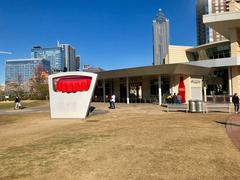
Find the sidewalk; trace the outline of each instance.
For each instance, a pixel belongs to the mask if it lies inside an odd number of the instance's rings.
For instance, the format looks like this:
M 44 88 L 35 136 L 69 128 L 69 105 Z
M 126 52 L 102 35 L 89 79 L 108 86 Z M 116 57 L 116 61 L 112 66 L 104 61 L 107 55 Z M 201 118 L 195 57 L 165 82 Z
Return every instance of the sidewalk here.
M 16 114 L 21 113 L 31 113 L 35 112 L 39 113 L 44 112 L 50 112 L 49 106 L 45 105 L 42 106 L 32 107 L 16 110 L 13 110 L 13 108 L 11 109 L 3 109 L 5 110 L 0 109 L 0 115 Z
M 233 114 L 235 115 L 231 115 L 228 120 L 226 124 L 226 131 L 229 137 L 232 141 L 235 146 L 240 150 L 240 114 Z

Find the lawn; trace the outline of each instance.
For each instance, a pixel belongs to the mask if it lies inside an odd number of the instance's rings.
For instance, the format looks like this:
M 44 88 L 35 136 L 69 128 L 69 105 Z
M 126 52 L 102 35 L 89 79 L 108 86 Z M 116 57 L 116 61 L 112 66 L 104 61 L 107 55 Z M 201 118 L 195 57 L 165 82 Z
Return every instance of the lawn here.
M 159 106 L 147 104 L 137 105 L 117 105 L 117 109 L 113 110 L 107 110 L 107 104 L 95 104 L 100 113 L 95 114 L 83 121 L 69 120 L 71 121 L 63 120 L 59 121 L 51 120 L 48 113 L 34 113 L 14 115 L 0 115 L 0 179 L 112 179 L 229 179 L 240 179 L 240 153 L 236 147 L 232 144 L 226 133 L 224 125 L 215 121 L 220 121 L 225 122 L 229 114 L 207 114 L 166 113 L 159 110 Z
M 42 100 L 27 100 L 25 101 L 21 101 L 22 106 L 25 107 L 34 107 L 46 104 L 48 103 L 48 101 Z M 13 109 L 15 105 L 14 101 L 2 101 L 4 102 L 0 102 L 0 110 L 11 109 Z

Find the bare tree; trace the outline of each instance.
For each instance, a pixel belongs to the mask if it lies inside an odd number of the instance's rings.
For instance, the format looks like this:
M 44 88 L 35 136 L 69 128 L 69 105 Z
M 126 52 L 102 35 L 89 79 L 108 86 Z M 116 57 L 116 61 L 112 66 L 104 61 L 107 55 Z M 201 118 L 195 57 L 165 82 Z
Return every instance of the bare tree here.
M 22 74 L 18 74 L 17 77 L 16 81 L 10 82 L 6 84 L 6 86 L 5 90 L 8 94 L 13 95 L 17 95 L 22 96 L 24 92 L 23 83 L 23 76 Z
M 5 93 L 5 89 L 3 85 L 0 85 L 0 100 L 1 102 L 4 98 Z
M 43 99 L 47 97 L 48 95 L 48 82 L 47 84 L 48 73 L 44 68 L 42 65 L 38 65 L 34 70 L 34 73 L 33 77 L 29 80 L 29 86 L 31 95 L 36 97 L 37 98 Z

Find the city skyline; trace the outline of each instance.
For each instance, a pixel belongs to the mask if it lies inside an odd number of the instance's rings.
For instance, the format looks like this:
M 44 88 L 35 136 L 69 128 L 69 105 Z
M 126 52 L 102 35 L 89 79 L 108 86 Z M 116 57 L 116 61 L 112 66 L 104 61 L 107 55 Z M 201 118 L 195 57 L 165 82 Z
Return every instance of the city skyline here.
M 9 1 L 3 0 L 0 8 L 1 12 L 0 14 L 2 18 L 0 39 L 2 39 L 0 46 L 1 50 L 13 51 L 13 55 L 0 55 L 1 60 L 0 65 L 1 74 L 0 83 L 4 82 L 4 59 L 24 58 L 28 57 L 29 50 L 32 46 L 37 45 L 46 47 L 51 46 L 58 40 L 61 42 L 72 44 L 81 56 L 81 64 L 89 64 L 92 66 L 99 66 L 105 69 L 109 69 L 147 65 L 152 64 L 152 21 L 158 9 L 162 9 L 171 22 L 170 40 L 171 44 L 184 45 L 195 45 L 196 41 L 195 2 L 191 0 L 183 1 L 180 6 L 171 3 L 161 2 L 156 0 L 148 1 L 144 0 L 138 1 L 133 0 L 132 2 L 125 1 L 110 3 L 107 1 L 98 2 L 93 0 L 91 4 L 83 1 L 65 1 L 61 4 L 56 4 L 57 0 L 49 2 L 47 7 L 42 8 L 44 3 L 33 2 L 29 4 L 29 0 L 17 1 L 13 1 L 14 7 L 9 7 Z M 180 11 L 174 10 L 181 7 L 186 9 Z M 185 23 L 187 27 L 180 26 L 181 23 Z M 26 11 L 22 12 L 21 7 L 25 7 Z M 37 23 L 37 26 L 30 26 Z M 92 6 L 93 2 L 96 6 Z

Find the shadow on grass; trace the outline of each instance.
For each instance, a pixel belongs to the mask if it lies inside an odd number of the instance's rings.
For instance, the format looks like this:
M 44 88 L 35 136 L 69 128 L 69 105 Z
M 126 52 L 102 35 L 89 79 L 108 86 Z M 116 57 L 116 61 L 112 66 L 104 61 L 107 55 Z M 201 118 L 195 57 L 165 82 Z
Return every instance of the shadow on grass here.
M 221 124 L 227 126 L 227 125 L 240 127 L 240 124 L 235 123 L 231 123 L 224 121 L 226 122 L 220 121 L 215 121 L 216 123 Z
M 91 106 L 89 109 L 89 113 L 88 114 L 92 116 L 93 115 L 97 115 L 109 113 L 109 111 L 101 109 L 96 109 L 96 107 Z

